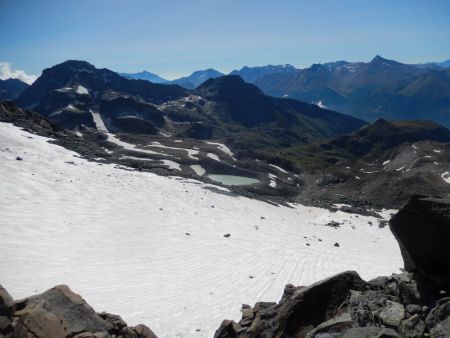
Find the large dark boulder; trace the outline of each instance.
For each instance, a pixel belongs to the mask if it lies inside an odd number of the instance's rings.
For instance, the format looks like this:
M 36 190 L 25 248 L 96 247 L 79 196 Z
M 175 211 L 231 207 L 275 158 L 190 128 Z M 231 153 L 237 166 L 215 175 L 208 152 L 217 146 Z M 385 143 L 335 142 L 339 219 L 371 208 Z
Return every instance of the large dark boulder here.
M 424 277 L 432 279 L 441 287 L 450 292 L 450 199 L 433 198 L 415 195 L 409 201 L 390 221 L 390 228 L 399 243 L 404 262 L 405 269 L 410 272 L 418 273 Z

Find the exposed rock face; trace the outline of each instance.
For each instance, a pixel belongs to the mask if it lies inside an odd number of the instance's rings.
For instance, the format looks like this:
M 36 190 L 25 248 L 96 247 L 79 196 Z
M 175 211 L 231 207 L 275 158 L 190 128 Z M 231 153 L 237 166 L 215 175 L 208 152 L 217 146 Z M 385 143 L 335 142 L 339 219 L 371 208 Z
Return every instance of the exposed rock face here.
M 411 200 L 391 221 L 391 227 L 402 248 L 406 268 L 410 271 L 388 277 L 379 277 L 367 282 L 363 281 L 356 272 L 345 272 L 306 287 L 286 286 L 283 296 L 279 303 L 257 303 L 253 308 L 246 306 L 242 308 L 242 319 L 237 323 L 226 319 L 215 333 L 215 338 L 277 338 L 318 337 L 322 338 L 353 337 L 450 337 L 450 296 L 442 287 L 448 287 L 450 252 L 448 248 L 450 225 L 450 202 L 440 199 L 414 196 Z
M 120 316 L 105 313 L 97 314 L 86 302 L 82 297 L 74 293 L 66 285 L 60 285 L 38 295 L 14 302 L 6 290 L 0 287 L 0 337 L 40 337 L 44 338 L 53 337 L 67 337 L 88 338 L 99 337 L 156 338 L 155 334 L 147 327 L 141 324 L 135 327 L 128 327 Z
M 448 291 L 450 291 L 450 200 L 426 197 L 416 195 L 412 197 L 405 207 L 392 217 L 390 224 L 391 229 L 400 245 L 406 271 L 419 273 L 426 278 L 431 278 Z

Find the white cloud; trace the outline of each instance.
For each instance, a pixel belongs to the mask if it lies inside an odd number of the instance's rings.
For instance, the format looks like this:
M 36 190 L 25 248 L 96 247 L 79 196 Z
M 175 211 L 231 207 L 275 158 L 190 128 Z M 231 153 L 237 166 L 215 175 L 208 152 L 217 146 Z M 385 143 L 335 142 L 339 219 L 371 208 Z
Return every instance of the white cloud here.
M 18 79 L 28 84 L 32 84 L 37 78 L 39 76 L 27 74 L 26 75 L 25 71 L 16 69 L 13 68 L 10 63 L 6 62 L 0 62 L 0 79 L 3 80 L 11 78 Z

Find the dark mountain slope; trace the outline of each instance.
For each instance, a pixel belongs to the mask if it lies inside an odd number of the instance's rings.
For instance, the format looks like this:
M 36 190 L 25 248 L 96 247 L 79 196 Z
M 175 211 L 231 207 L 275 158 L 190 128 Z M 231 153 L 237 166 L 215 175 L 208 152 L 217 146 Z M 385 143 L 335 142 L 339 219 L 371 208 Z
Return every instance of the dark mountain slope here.
M 19 96 L 21 92 L 25 90 L 29 85 L 17 79 L 8 79 L 4 80 L 0 80 L 0 99 L 5 100 L 12 100 Z
M 107 69 L 98 69 L 85 61 L 68 61 L 45 70 L 39 78 L 17 98 L 16 102 L 22 107 L 28 107 L 33 109 L 57 124 L 65 128 L 76 128 L 82 124 L 89 127 L 95 127 L 94 114 L 98 113 L 101 106 L 107 106 L 106 102 L 120 98 L 121 114 L 114 113 L 114 116 L 109 116 L 109 111 L 101 110 L 103 118 L 108 121 L 119 118 L 127 118 L 127 131 L 130 131 L 129 125 L 136 125 L 137 120 L 129 121 L 130 117 L 141 119 L 143 124 L 147 124 L 146 116 L 141 116 L 142 111 L 137 100 L 145 104 L 157 104 L 185 96 L 188 92 L 182 87 L 175 85 L 164 85 L 156 84 L 143 80 L 129 80 Z M 150 125 L 146 130 L 155 130 Z M 129 105 L 125 108 L 127 100 Z
M 261 124 L 270 123 L 279 127 L 290 129 L 295 128 L 296 124 L 301 124 L 306 127 L 315 125 L 318 137 L 326 137 L 329 135 L 343 133 L 349 130 L 354 130 L 364 125 L 363 121 L 341 114 L 298 101 L 287 99 L 279 99 L 264 95 L 256 86 L 245 82 L 238 76 L 225 76 L 215 79 L 209 80 L 197 88 L 201 95 L 220 104 L 219 111 L 219 115 L 224 121 L 229 120 L 240 123 L 247 127 L 254 127 Z
M 450 130 L 438 124 L 431 121 L 388 121 L 380 119 L 374 123 L 364 127 L 352 134 L 340 136 L 320 146 L 324 149 L 335 149 L 344 150 L 356 156 L 363 156 L 375 151 L 385 151 L 406 142 L 411 143 L 422 141 L 450 142 Z
M 66 88 L 72 88 L 76 85 L 81 85 L 93 93 L 96 98 L 113 91 L 135 96 L 147 101 L 161 102 L 165 100 L 174 99 L 185 95 L 186 91 L 177 85 L 171 86 L 155 84 L 142 80 L 128 80 L 114 72 L 107 69 L 97 69 L 92 65 L 84 61 L 78 61 L 70 60 L 65 62 L 44 70 L 41 76 L 28 88 L 20 95 L 16 101 L 21 106 L 34 106 L 39 103 L 42 98 L 46 96 L 49 92 Z
M 317 140 L 332 137 L 338 134 L 356 130 L 365 124 L 365 122 L 345 115 L 293 100 L 281 99 L 266 96 L 256 87 L 243 81 L 239 76 L 225 76 L 214 79 L 210 79 L 196 89 L 196 93 L 188 103 L 171 102 L 164 107 L 164 111 L 172 121 L 188 122 L 192 124 L 181 131 L 181 135 L 188 135 L 192 137 L 197 137 L 197 132 L 215 138 L 225 138 L 234 148 L 246 151 L 255 151 L 259 149 L 269 149 L 307 143 Z

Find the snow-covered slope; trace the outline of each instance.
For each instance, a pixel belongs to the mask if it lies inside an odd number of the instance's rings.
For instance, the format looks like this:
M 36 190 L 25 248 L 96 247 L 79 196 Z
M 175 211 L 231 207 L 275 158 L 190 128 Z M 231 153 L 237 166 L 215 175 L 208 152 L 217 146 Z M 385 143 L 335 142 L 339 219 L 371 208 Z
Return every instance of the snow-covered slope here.
M 248 198 L 227 196 L 210 191 L 200 182 L 158 176 L 148 173 L 125 170 L 80 159 L 75 153 L 47 142 L 46 138 L 27 133 L 9 124 L 0 123 L 0 272 L 0 282 L 16 299 L 46 290 L 56 284 L 64 283 L 83 296 L 96 309 L 120 314 L 131 325 L 140 322 L 147 324 L 161 337 L 211 337 L 224 318 L 239 319 L 241 303 L 252 304 L 259 300 L 278 301 L 286 283 L 305 285 L 341 271 L 351 269 L 358 271 L 365 279 L 398 271 L 402 261 L 398 245 L 387 227 L 378 229 L 376 220 L 370 217 L 353 215 L 297 205 L 292 208 L 274 206 Z M 344 223 L 337 229 L 324 225 L 332 220 Z

